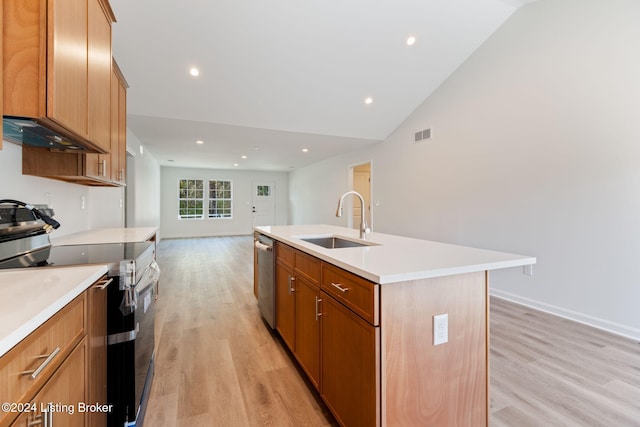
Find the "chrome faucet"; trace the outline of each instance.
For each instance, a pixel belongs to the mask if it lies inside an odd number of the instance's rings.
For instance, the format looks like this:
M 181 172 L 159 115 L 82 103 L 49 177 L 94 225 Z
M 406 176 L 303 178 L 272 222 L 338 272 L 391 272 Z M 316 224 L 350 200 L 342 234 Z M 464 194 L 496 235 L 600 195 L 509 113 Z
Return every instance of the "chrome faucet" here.
M 365 205 L 364 198 L 358 192 L 354 191 L 348 191 L 340 197 L 336 214 L 337 217 L 341 217 L 343 212 L 343 203 L 346 196 L 352 194 L 358 197 L 360 201 L 361 205 L 361 211 L 360 234 L 360 239 L 366 239 L 366 234 L 370 231 L 367 226 L 366 221 Z

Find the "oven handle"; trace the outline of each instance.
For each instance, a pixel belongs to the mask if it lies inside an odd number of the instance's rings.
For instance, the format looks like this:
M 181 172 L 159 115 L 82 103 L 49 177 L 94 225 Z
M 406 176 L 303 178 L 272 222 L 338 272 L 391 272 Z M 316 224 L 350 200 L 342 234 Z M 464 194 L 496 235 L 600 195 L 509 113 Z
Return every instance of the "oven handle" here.
M 126 342 L 133 341 L 135 340 L 139 331 L 139 323 L 136 323 L 136 327 L 134 330 L 113 334 L 109 335 L 107 338 L 107 345 L 113 345 Z

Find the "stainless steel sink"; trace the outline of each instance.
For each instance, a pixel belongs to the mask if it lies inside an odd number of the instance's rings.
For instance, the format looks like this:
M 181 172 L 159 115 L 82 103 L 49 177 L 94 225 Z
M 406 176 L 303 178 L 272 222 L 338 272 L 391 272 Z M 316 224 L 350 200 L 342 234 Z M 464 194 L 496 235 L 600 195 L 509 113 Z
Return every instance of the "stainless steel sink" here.
M 350 240 L 335 236 L 329 236 L 325 237 L 300 237 L 301 240 L 329 249 L 371 246 L 377 245 L 376 243 L 361 241 Z

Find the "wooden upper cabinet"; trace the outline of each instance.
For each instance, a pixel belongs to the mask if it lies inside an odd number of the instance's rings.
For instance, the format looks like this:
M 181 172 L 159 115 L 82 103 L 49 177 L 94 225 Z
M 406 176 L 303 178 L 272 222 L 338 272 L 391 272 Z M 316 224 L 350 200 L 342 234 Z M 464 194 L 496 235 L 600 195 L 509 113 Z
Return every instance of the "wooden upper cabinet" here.
M 89 138 L 106 151 L 112 152 L 111 127 L 111 95 L 112 73 L 111 65 L 112 61 L 111 26 L 115 19 L 109 5 L 99 0 L 89 0 L 87 4 L 88 10 L 88 40 L 87 44 L 88 60 L 88 110 L 87 114 Z M 111 173 L 111 155 L 87 154 L 85 170 L 87 176 L 110 180 L 114 178 Z
M 88 125 L 88 80 L 87 53 L 88 33 L 87 16 L 88 12 L 87 1 L 67 0 L 47 0 L 47 7 L 47 116 L 67 128 L 78 133 L 81 137 L 89 138 Z
M 111 88 L 111 174 L 112 180 L 120 184 L 125 184 L 126 178 L 126 100 L 128 85 L 122 73 L 115 60 L 113 60 L 112 65 L 113 70 L 111 78 L 112 79 Z
M 90 139 L 106 149 L 110 148 L 111 142 L 111 123 L 110 116 L 111 112 L 112 54 L 112 23 L 116 20 L 108 4 L 100 0 L 88 0 L 88 7 L 88 122 Z
M 100 0 L 88 0 L 87 7 L 88 26 L 87 31 L 87 119 L 88 137 L 105 151 L 111 152 L 111 89 L 112 79 L 111 58 L 112 46 L 111 42 L 112 30 L 111 26 L 115 19 L 112 11 L 108 4 Z M 113 179 L 111 172 L 111 154 L 86 154 L 83 175 L 107 181 Z
M 55 131 L 97 152 L 109 153 L 109 109 L 111 60 L 111 23 L 115 21 L 107 0 L 3 0 L 3 32 L 4 54 L 3 61 L 4 115 L 37 119 Z

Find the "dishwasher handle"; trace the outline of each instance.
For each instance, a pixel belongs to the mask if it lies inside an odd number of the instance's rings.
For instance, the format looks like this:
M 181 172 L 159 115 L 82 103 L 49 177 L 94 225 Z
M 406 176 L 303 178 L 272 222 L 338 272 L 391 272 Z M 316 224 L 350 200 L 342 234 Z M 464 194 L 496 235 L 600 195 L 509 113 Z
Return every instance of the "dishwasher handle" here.
M 257 240 L 255 242 L 255 247 L 259 250 L 267 252 L 268 251 L 272 251 L 273 249 L 273 247 L 262 243 Z

